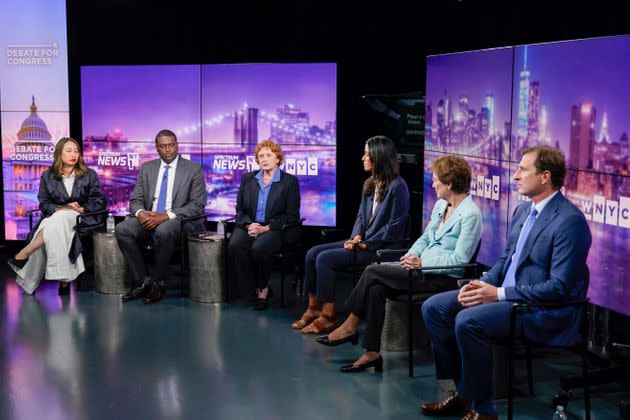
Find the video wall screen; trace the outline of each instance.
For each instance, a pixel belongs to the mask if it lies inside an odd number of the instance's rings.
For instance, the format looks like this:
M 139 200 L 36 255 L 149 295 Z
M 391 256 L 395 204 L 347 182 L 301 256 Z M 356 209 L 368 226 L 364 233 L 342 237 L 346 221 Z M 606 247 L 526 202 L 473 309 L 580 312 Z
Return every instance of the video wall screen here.
M 471 194 L 475 195 L 475 201 L 483 212 L 484 230 L 478 261 L 490 266 L 500 255 L 506 243 L 507 229 L 507 208 L 509 204 L 509 169 L 506 162 L 509 155 L 509 139 L 511 103 L 513 48 L 499 48 L 491 50 L 458 53 L 427 57 L 426 113 L 425 118 L 425 163 L 423 213 L 425 227 L 436 199 L 431 183 L 431 162 L 438 156 L 448 153 L 464 156 L 471 166 L 472 174 Z
M 590 275 L 589 297 L 593 303 L 629 316 L 630 280 L 626 261 L 630 253 L 630 180 L 628 144 L 630 121 L 627 117 L 630 100 L 630 66 L 630 35 L 603 38 L 520 46 L 506 49 L 513 52 L 514 67 L 504 72 L 512 78 L 510 86 L 512 100 L 511 113 L 507 114 L 505 134 L 501 159 L 502 174 L 506 173 L 507 202 L 495 210 L 505 215 L 497 215 L 497 219 L 509 220 L 516 205 L 526 198 L 519 196 L 511 179 L 524 149 L 536 145 L 545 144 L 560 148 L 566 156 L 569 169 L 562 192 L 586 215 L 593 238 L 588 260 Z M 453 106 L 443 98 L 436 103 L 434 98 L 427 95 L 427 112 L 442 113 L 440 120 L 434 115 L 430 127 L 432 137 L 444 133 L 441 138 L 453 133 L 456 118 Z M 470 55 L 487 54 L 487 50 L 449 55 L 448 67 L 454 66 L 465 84 Z M 438 92 L 429 75 L 438 68 L 433 63 L 444 65 L 444 57 L 428 57 L 427 64 L 427 92 Z M 448 153 L 464 154 L 458 142 L 450 141 L 441 150 Z M 482 244 L 489 233 L 485 229 Z M 427 142 L 428 150 L 432 143 Z
M 38 207 L 37 193 L 41 174 L 50 166 L 56 141 L 69 134 L 68 77 L 66 31 L 66 6 L 64 0 L 9 0 L 0 2 L 0 119 L 2 146 L 2 163 L 4 230 L 2 234 L 6 240 L 21 240 L 26 238 L 29 231 L 27 211 Z
M 166 66 L 90 66 L 81 68 L 83 135 L 84 146 L 91 165 L 108 180 L 104 189 L 111 203 L 110 209 L 117 215 L 127 214 L 133 183 L 129 184 L 129 176 L 138 172 L 134 163 L 157 157 L 154 146 L 154 136 L 160 129 L 167 128 L 177 133 L 180 150 L 187 149 L 191 157 L 202 164 L 205 171 L 210 221 L 234 215 L 238 189 L 242 174 L 258 168 L 253 155 L 256 144 L 265 139 L 271 139 L 280 144 L 285 155 L 284 170 L 298 177 L 302 199 L 301 216 L 306 218 L 305 225 L 334 226 L 336 222 L 336 63 L 302 63 L 298 64 L 250 64 Z

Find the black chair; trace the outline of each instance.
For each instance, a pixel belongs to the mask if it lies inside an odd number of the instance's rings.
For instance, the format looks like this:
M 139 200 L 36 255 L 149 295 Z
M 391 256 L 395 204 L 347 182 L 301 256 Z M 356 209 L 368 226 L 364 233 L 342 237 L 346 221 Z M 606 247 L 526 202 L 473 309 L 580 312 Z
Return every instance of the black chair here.
M 361 242 L 354 245 L 353 250 L 354 251 L 353 258 L 353 264 L 345 271 L 351 275 L 354 287 L 356 285 L 361 275 L 367 266 L 366 264 L 359 264 L 357 261 L 357 255 L 360 250 Z M 348 238 L 350 236 L 344 234 L 343 230 L 335 228 L 322 229 L 322 244 L 337 241 Z M 405 224 L 405 235 L 403 241 L 403 246 L 410 247 L 410 242 L 411 218 L 407 216 Z
M 417 273 L 423 279 L 425 271 L 438 270 L 448 270 L 461 268 L 465 269 L 462 279 L 471 278 L 478 278 L 477 273 L 478 265 L 476 261 L 480 249 L 481 239 L 477 245 L 476 249 L 469 263 L 444 266 L 428 266 L 410 270 L 408 272 L 408 284 L 407 293 L 403 293 L 391 299 L 394 301 L 408 304 L 408 373 L 409 377 L 413 377 L 413 353 L 414 349 L 413 336 L 413 306 L 420 306 L 427 300 L 437 292 L 414 293 L 412 286 Z M 408 249 L 387 249 L 376 251 L 379 258 L 377 263 L 396 260 L 408 252 Z
M 305 217 L 291 224 L 283 225 L 281 229 L 281 249 L 272 256 L 275 260 L 280 262 L 280 275 L 281 283 L 280 287 L 281 307 L 286 307 L 285 296 L 285 288 L 286 270 L 290 262 L 294 262 L 295 274 L 297 279 L 296 284 L 301 284 L 301 277 L 300 262 L 304 260 L 304 256 L 301 231 Z M 227 271 L 228 263 L 227 249 L 228 243 L 228 222 L 235 221 L 235 216 L 230 218 L 220 220 L 218 223 L 223 224 L 224 240 L 224 250 L 225 266 Z M 287 237 L 290 231 L 298 229 L 298 233 L 295 240 L 290 242 Z M 229 303 L 230 289 L 230 282 L 228 277 L 227 293 L 227 300 Z
M 363 264 L 358 264 L 357 260 L 358 256 L 357 255 L 360 250 L 360 243 L 356 243 L 353 248 L 353 264 L 344 271 L 351 276 L 354 287 L 367 265 Z M 321 244 L 338 241 L 344 239 L 349 239 L 348 235 L 345 235 L 343 230 L 336 228 L 326 228 L 321 230 L 321 238 L 322 236 Z
M 83 247 L 84 262 L 86 267 L 86 271 L 93 272 L 93 257 L 92 234 L 96 232 L 104 231 L 106 226 L 106 219 L 108 214 L 108 210 L 101 210 L 101 211 L 79 214 L 76 217 L 76 223 L 74 228 L 81 240 Z M 34 225 L 34 218 L 38 213 L 41 217 L 42 210 L 38 208 L 33 208 L 26 212 L 29 219 L 29 232 L 32 232 Z M 87 288 L 84 281 L 85 277 L 81 274 L 77 279 L 77 285 L 80 291 Z
M 582 360 L 582 382 L 584 389 L 585 419 L 590 420 L 590 394 L 588 378 L 589 364 L 587 347 L 588 337 L 588 317 L 589 299 L 586 295 L 589 283 L 589 271 L 588 266 L 585 266 L 585 279 L 584 296 L 578 299 L 568 301 L 560 303 L 514 303 L 510 312 L 510 333 L 507 344 L 508 350 L 508 420 L 512 420 L 513 416 L 513 396 L 514 362 L 515 353 L 514 351 L 515 343 L 520 341 L 525 348 L 525 356 L 527 364 L 528 384 L 529 395 L 533 395 L 533 379 L 531 358 L 532 360 L 531 348 L 534 347 L 564 349 L 578 354 Z M 566 308 L 569 307 L 575 307 L 580 309 L 581 313 L 580 335 L 581 337 L 580 341 L 573 346 L 557 346 L 544 344 L 521 337 L 516 337 L 516 318 L 520 312 L 529 310 L 534 308 L 539 309 L 551 309 Z
M 179 273 L 180 277 L 180 296 L 184 296 L 187 289 L 185 285 L 188 279 L 189 272 L 188 249 L 187 242 L 188 238 L 191 234 L 200 233 L 201 230 L 205 231 L 205 221 L 208 216 L 206 213 L 193 216 L 181 218 L 181 223 L 180 240 L 176 247 L 171 263 L 179 265 L 180 269 Z M 145 255 L 152 255 L 155 247 L 154 240 L 148 239 L 142 243 L 141 248 L 145 251 Z M 196 224 L 200 227 L 197 232 L 190 224 L 201 219 L 204 227 L 202 230 L 200 224 Z

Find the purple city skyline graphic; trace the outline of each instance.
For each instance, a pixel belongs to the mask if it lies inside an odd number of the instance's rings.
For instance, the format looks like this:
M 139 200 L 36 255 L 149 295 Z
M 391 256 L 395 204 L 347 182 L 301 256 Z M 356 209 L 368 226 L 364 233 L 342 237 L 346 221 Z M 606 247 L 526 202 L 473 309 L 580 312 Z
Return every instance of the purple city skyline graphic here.
M 568 166 L 574 169 L 588 170 L 628 176 L 628 134 L 630 123 L 627 118 L 630 96 L 630 85 L 627 81 L 630 70 L 630 63 L 624 58 L 630 55 L 630 36 L 618 37 L 519 47 L 515 49 L 514 99 L 514 115 L 512 131 L 512 161 L 519 161 L 522 150 L 526 147 L 541 144 L 556 146 L 565 151 Z M 576 186 L 573 180 L 572 189 Z
M 512 48 L 501 48 L 489 50 L 427 57 L 426 113 L 425 118 L 425 150 L 448 151 L 465 155 L 498 160 L 506 158 L 509 145 L 509 125 L 510 121 Z
M 278 137 L 279 142 L 336 145 L 336 64 L 317 63 L 313 64 L 268 64 L 157 66 L 128 66 L 82 67 L 82 104 L 84 137 L 101 137 L 107 134 L 124 133 L 120 141 L 153 141 L 155 133 L 164 127 L 175 131 L 180 142 L 205 142 L 228 144 L 256 142 L 248 139 L 253 131 L 260 138 Z M 242 130 L 242 135 L 236 138 L 236 130 Z
M 300 182 L 302 199 L 301 212 L 308 225 L 335 226 L 336 204 L 336 73 L 334 64 L 258 64 L 249 65 L 84 67 L 82 71 L 83 127 L 86 154 L 106 181 L 104 189 L 110 201 L 110 209 L 117 215 L 125 215 L 139 164 L 157 157 L 154 146 L 154 136 L 161 128 L 169 128 L 177 134 L 181 152 L 202 164 L 206 177 L 209 221 L 233 216 L 241 177 L 245 172 L 257 169 L 252 154 L 259 141 L 270 138 L 282 146 L 286 159 L 283 169 L 297 176 Z M 174 103 L 179 107 L 177 114 L 171 111 Z

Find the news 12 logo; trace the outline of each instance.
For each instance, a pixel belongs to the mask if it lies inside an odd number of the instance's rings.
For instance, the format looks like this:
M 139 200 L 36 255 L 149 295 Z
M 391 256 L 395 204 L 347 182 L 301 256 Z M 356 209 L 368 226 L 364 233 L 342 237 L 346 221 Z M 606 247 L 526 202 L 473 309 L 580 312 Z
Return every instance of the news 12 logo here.
M 108 151 L 104 152 L 99 152 L 97 165 L 100 167 L 127 167 L 130 171 L 140 166 L 140 158 L 139 153 L 127 153 L 113 152 Z
M 476 178 L 472 176 L 471 183 L 470 193 L 479 197 L 495 200 L 499 201 L 500 183 L 500 177 L 495 175 L 489 177 L 485 177 L 482 175 L 478 175 Z
M 599 195 L 594 195 L 592 201 L 580 199 L 578 204 L 584 214 L 586 219 L 596 222 L 630 229 L 630 197 L 620 196 L 618 201 L 605 199 L 606 197 Z

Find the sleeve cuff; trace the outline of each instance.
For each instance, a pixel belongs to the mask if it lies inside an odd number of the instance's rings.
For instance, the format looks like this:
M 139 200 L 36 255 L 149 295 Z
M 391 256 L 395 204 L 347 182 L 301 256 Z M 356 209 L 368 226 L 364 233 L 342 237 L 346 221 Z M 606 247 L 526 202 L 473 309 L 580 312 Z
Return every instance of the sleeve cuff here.
M 134 215 L 136 218 L 138 217 L 139 213 L 145 211 L 144 209 L 139 209 L 141 210 L 137 210 Z
M 173 219 L 177 217 L 176 214 L 170 211 L 168 211 L 167 214 L 169 218 L 169 219 Z
M 500 301 L 504 301 L 506 300 L 505 293 L 505 289 L 506 288 L 501 287 L 497 288 L 497 292 L 498 300 Z

